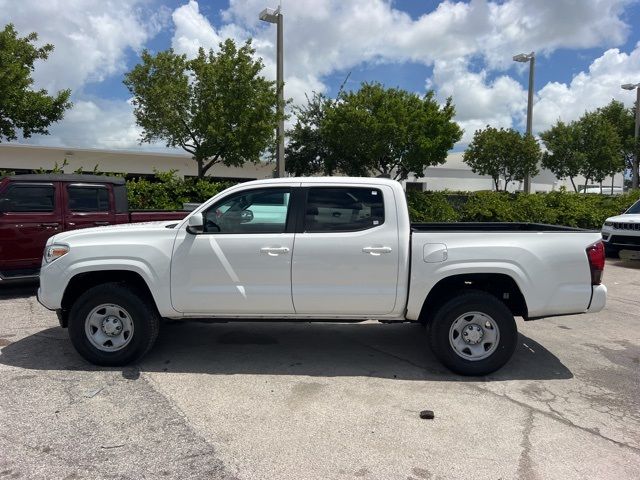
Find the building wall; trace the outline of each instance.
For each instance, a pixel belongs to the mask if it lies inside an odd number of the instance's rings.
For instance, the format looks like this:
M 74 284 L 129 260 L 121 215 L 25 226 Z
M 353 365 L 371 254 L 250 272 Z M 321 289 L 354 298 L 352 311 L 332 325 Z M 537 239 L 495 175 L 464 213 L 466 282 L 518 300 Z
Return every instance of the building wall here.
M 88 173 L 98 164 L 98 170 L 106 172 L 146 175 L 152 175 L 155 170 L 164 171 L 175 169 L 180 176 L 197 176 L 197 165 L 189 155 L 178 153 L 164 153 L 49 147 L 2 143 L 0 147 L 0 170 L 14 171 L 43 169 L 50 170 L 57 164 L 62 165 L 66 157 L 68 164 L 63 170 L 68 174 L 81 167 Z M 443 190 L 462 191 L 495 190 L 491 177 L 475 174 L 463 161 L 463 152 L 449 153 L 446 164 L 427 168 L 423 177 L 410 177 L 407 181 L 421 183 L 424 190 L 439 191 Z M 259 163 L 261 164 L 246 164 L 242 167 L 227 167 L 223 165 L 216 165 L 208 173 L 211 177 L 241 180 L 269 178 L 273 176 L 274 164 Z M 564 186 L 569 191 L 574 190 L 569 180 L 558 180 L 551 172 L 544 170 L 532 180 L 532 191 L 537 192 L 557 190 Z M 621 188 L 623 184 L 623 174 L 618 174 L 613 178 L 613 185 Z M 524 189 L 520 182 L 512 182 L 508 187 L 509 192 Z M 609 176 L 602 185 L 611 187 L 612 180 Z M 584 185 L 584 178 L 576 178 L 576 184 Z
M 68 164 L 64 169 L 64 173 L 70 173 L 82 167 L 85 172 L 91 172 L 97 164 L 98 170 L 104 172 L 150 175 L 156 170 L 160 171 L 177 170 L 177 174 L 181 176 L 197 176 L 197 166 L 190 156 L 181 154 L 88 149 L 49 147 L 2 143 L 0 147 L 0 169 L 9 171 L 32 170 L 40 169 L 51 170 L 56 165 L 61 166 L 66 158 Z M 227 167 L 223 165 L 216 165 L 207 173 L 213 177 L 240 179 L 258 179 L 272 177 L 274 164 L 247 164 L 242 167 Z

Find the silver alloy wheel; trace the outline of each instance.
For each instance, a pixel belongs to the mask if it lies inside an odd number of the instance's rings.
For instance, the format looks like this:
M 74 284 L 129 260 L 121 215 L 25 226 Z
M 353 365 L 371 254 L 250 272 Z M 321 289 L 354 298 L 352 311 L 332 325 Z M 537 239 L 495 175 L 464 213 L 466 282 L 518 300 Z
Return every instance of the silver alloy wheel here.
M 493 318 L 481 312 L 467 312 L 457 318 L 452 324 L 450 329 L 449 338 L 450 344 L 456 354 L 462 358 L 471 361 L 476 361 L 484 359 L 490 356 L 496 349 L 499 343 L 500 337 L 499 328 Z
M 85 320 L 85 333 L 91 344 L 99 350 L 105 352 L 112 352 L 120 350 L 126 346 L 130 342 L 133 337 L 134 329 L 134 324 L 128 312 L 123 308 L 114 304 L 101 304 L 93 309 L 87 316 Z

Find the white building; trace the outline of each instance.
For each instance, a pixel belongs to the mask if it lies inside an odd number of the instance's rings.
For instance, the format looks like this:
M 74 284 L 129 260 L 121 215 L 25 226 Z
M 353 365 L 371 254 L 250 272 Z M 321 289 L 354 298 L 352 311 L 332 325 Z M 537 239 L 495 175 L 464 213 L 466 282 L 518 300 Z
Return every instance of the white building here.
M 463 152 L 453 152 L 448 155 L 447 160 L 443 165 L 427 168 L 423 177 L 410 177 L 408 183 L 415 182 L 419 184 L 411 187 L 417 189 L 438 191 L 442 190 L 461 191 L 495 190 L 493 179 L 487 175 L 479 175 L 472 172 L 470 168 L 463 160 Z M 532 179 L 532 192 L 541 192 L 557 190 L 564 186 L 568 191 L 574 191 L 569 179 L 557 179 L 554 174 L 547 170 L 541 169 L 539 174 Z M 622 192 L 623 180 L 623 173 L 611 177 L 607 177 L 603 183 L 603 192 L 607 194 L 606 187 L 611 191 L 612 181 L 616 191 Z M 522 182 L 511 182 L 508 187 L 509 191 L 523 190 Z M 585 181 L 584 177 L 575 177 L 576 185 L 584 185 Z M 504 181 L 501 180 L 500 188 L 504 188 Z
M 187 153 L 161 153 L 142 151 L 109 150 L 37 146 L 12 143 L 0 143 L 0 170 L 22 173 L 37 169 L 52 170 L 56 165 L 61 166 L 66 160 L 65 173 L 71 173 L 81 168 L 86 172 L 91 172 L 97 164 L 97 170 L 102 172 L 123 173 L 133 176 L 151 176 L 156 171 L 176 170 L 178 176 L 197 176 L 197 164 Z M 211 178 L 242 181 L 272 177 L 275 164 L 260 163 L 255 165 L 249 163 L 242 167 L 227 167 L 223 165 L 216 165 L 208 172 Z
M 97 170 L 104 172 L 123 173 L 133 176 L 153 175 L 154 171 L 167 171 L 173 169 L 181 176 L 197 176 L 197 165 L 187 153 L 159 153 L 144 151 L 106 150 L 39 146 L 10 143 L 0 143 L 0 170 L 24 173 L 39 169 L 52 170 L 56 165 L 61 166 L 66 160 L 65 173 L 71 173 L 81 168 L 86 172 L 91 172 L 97 164 Z M 439 190 L 462 191 L 495 190 L 492 177 L 475 174 L 462 160 L 463 152 L 454 152 L 449 154 L 446 164 L 427 168 L 423 177 L 410 177 L 406 183 L 412 188 L 422 190 Z M 215 165 L 208 173 L 212 178 L 240 181 L 273 177 L 275 163 L 249 164 L 242 167 L 227 167 L 223 165 Z M 564 185 L 571 192 L 573 188 L 568 179 L 559 180 L 549 171 L 544 170 L 532 180 L 532 192 L 557 190 Z M 613 179 L 609 178 L 604 181 L 602 186 L 611 188 L 612 183 L 620 192 L 623 184 L 623 174 L 617 174 Z M 522 190 L 522 185 L 518 182 L 512 182 L 507 189 L 511 191 Z M 584 178 L 576 178 L 576 184 L 584 186 Z

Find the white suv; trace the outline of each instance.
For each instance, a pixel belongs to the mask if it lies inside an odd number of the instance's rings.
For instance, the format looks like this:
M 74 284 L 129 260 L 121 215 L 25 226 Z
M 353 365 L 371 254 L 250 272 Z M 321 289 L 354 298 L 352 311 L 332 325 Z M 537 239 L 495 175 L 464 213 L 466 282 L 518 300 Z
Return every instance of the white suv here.
M 607 254 L 613 256 L 618 256 L 619 253 L 622 258 L 640 260 L 640 201 L 637 201 L 626 211 L 621 215 L 607 218 L 602 228 L 602 236 Z

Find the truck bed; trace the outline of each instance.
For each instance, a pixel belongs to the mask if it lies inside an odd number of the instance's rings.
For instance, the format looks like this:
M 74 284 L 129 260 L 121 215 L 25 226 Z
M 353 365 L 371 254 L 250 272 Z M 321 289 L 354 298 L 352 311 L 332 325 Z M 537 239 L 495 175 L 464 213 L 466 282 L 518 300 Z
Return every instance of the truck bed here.
M 435 222 L 433 223 L 411 223 L 411 231 L 414 232 L 481 232 L 579 232 L 589 232 L 589 230 L 573 227 L 546 224 L 518 222 Z

